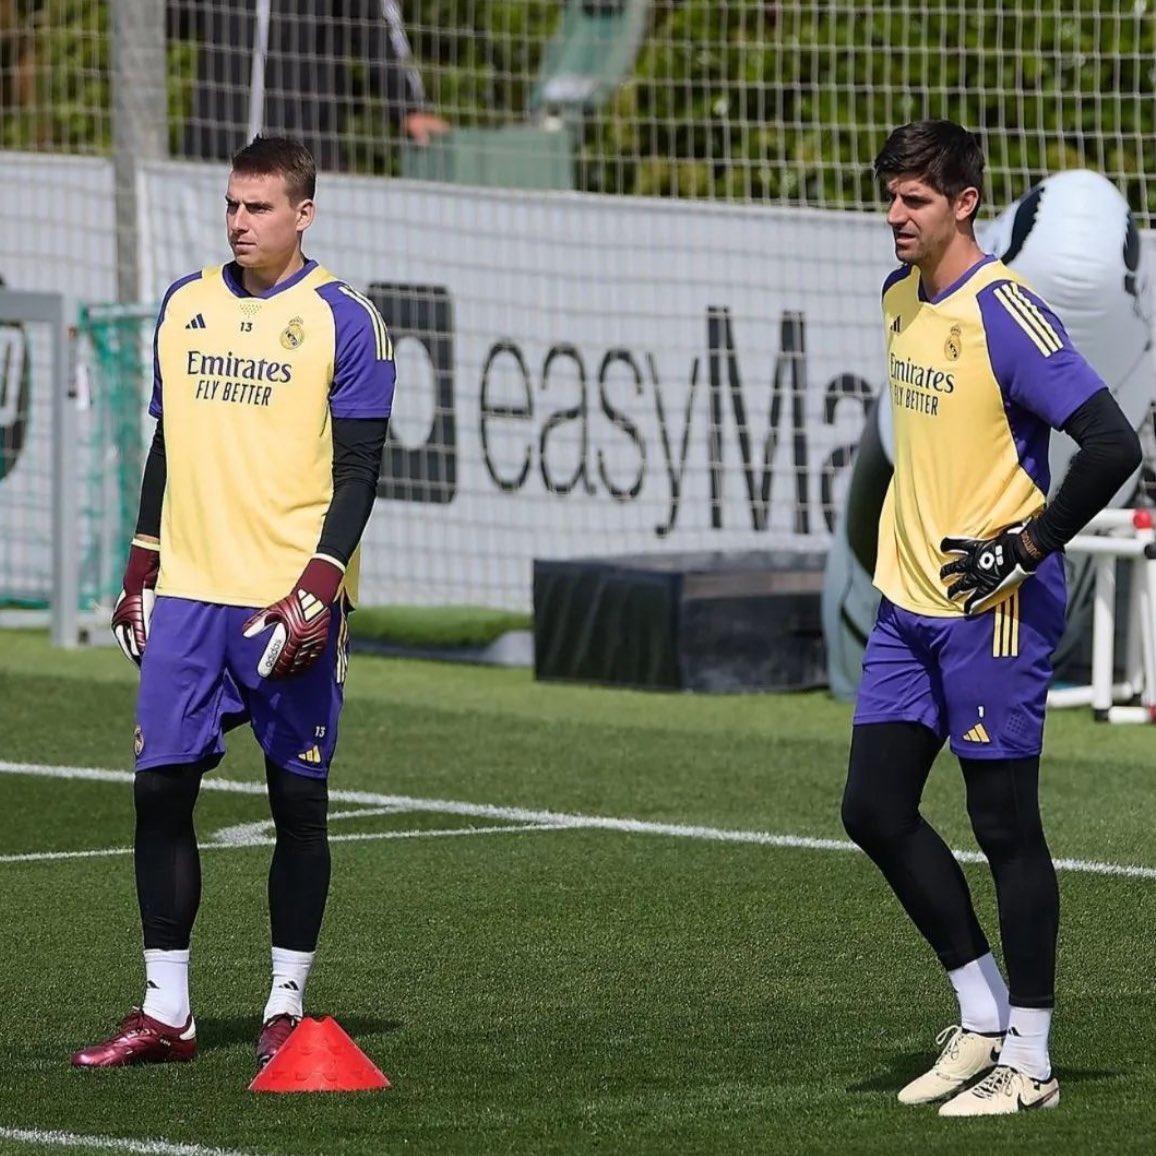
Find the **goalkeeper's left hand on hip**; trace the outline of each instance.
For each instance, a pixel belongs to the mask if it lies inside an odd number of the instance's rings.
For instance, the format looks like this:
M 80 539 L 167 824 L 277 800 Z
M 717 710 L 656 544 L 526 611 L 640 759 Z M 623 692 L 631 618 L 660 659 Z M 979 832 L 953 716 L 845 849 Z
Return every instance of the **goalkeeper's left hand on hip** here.
M 965 615 L 972 616 L 988 610 L 1033 574 L 1044 557 L 1032 539 L 1025 523 L 1008 527 L 989 539 L 944 537 L 940 546 L 941 553 L 956 557 L 941 568 L 940 578 L 945 581 L 953 579 L 946 591 L 948 598 L 962 605 Z
M 332 606 L 344 577 L 344 570 L 335 560 L 315 555 L 307 565 L 290 593 L 275 603 L 258 612 L 246 622 L 243 631 L 245 638 L 255 638 L 267 629 L 272 631 L 257 664 L 257 673 L 264 678 L 279 679 L 301 673 L 313 665 L 325 650 L 329 633 Z

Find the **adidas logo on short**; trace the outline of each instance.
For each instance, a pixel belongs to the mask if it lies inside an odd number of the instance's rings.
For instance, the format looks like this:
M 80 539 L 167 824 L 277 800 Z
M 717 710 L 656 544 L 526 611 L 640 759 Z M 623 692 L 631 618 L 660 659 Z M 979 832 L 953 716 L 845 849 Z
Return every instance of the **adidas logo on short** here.
M 318 746 L 314 745 L 310 749 L 299 754 L 298 759 L 303 762 L 315 765 L 321 764 L 321 754 Z
M 207 329 L 206 323 L 201 313 L 197 313 L 186 325 L 184 329 L 188 330 Z
M 963 735 L 964 741 L 980 743 L 990 743 L 990 738 L 985 728 L 982 723 L 978 723 Z

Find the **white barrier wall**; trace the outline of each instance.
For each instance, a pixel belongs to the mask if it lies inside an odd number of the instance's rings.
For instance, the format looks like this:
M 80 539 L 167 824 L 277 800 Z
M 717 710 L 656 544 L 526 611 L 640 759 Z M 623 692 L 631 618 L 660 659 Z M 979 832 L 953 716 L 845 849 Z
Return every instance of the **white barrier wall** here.
M 384 294 L 383 309 L 398 341 L 400 381 L 393 433 L 403 448 L 390 465 L 391 482 L 366 538 L 366 589 L 370 600 L 474 602 L 527 606 L 532 557 L 761 546 L 797 550 L 825 544 L 844 466 L 861 428 L 864 403 L 875 391 L 881 357 L 876 304 L 890 249 L 886 228 L 863 216 L 485 190 L 358 179 L 322 179 L 307 251 L 357 287 L 404 286 Z M 196 264 L 225 257 L 221 170 L 172 164 L 150 167 L 145 176 L 147 277 L 154 295 Z
M 826 549 L 868 400 L 883 381 L 878 289 L 893 260 L 888 229 L 877 215 L 502 191 L 323 175 L 307 251 L 358 288 L 375 292 L 398 340 L 399 387 L 382 495 L 366 539 L 365 599 L 371 602 L 470 602 L 528 608 L 532 558 L 737 548 Z M 62 181 L 85 205 L 81 216 L 23 200 L 0 226 L 0 270 L 14 287 L 59 288 L 79 298 L 109 299 L 113 294 L 111 170 L 100 162 L 21 158 L 31 188 Z M 173 163 L 148 166 L 141 177 L 143 283 L 154 300 L 177 275 L 229 258 L 224 235 L 224 167 Z M 67 261 L 29 262 L 34 227 L 48 230 L 55 251 L 84 251 L 82 280 L 72 276 Z M 93 230 L 93 214 L 105 216 L 106 230 Z

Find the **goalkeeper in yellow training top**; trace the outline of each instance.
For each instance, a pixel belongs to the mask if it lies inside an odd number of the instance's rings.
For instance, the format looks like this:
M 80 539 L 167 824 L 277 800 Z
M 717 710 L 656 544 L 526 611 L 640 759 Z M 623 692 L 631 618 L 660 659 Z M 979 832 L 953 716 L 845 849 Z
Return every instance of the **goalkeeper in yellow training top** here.
M 144 935 L 145 997 L 110 1038 L 71 1057 L 77 1067 L 103 1067 L 194 1058 L 197 1036 L 188 990 L 189 941 L 200 898 L 200 869 L 193 815 L 202 775 L 220 763 L 228 729 L 248 720 L 265 756 L 268 793 L 276 834 L 268 885 L 272 942 L 272 985 L 259 1030 L 257 1065 L 267 1064 L 298 1022 L 328 893 L 327 775 L 335 749 L 347 661 L 346 615 L 357 598 L 358 545 L 372 508 L 395 387 L 394 353 L 384 321 L 368 299 L 304 255 L 301 238 L 314 219 L 315 165 L 309 150 L 288 138 L 258 137 L 234 156 L 224 203 L 232 262 L 194 272 L 171 285 L 164 297 L 154 333 L 155 378 L 150 412 L 158 421 L 143 479 L 139 518 L 112 624 L 118 643 L 142 671 L 135 732 L 135 872 Z
M 1104 383 L 1074 347 L 1054 311 L 1011 270 L 978 246 L 973 225 L 982 194 L 984 157 L 973 135 L 951 121 L 923 121 L 896 128 L 875 160 L 899 266 L 884 282 L 882 304 L 894 441 L 894 472 L 880 518 L 875 584 L 884 595 L 866 647 L 854 722 L 842 820 L 851 836 L 877 864 L 906 911 L 940 959 L 959 1001 L 959 1021 L 941 1035 L 942 1053 L 932 1068 L 899 1091 L 904 1104 L 947 1100 L 940 1113 L 949 1116 L 1000 1114 L 1059 1104 L 1049 1051 L 1060 899 L 1038 805 L 1039 764 L 1052 655 L 1065 623 L 1065 579 L 1060 550 L 1113 496 L 1140 464 L 1139 440 Z M 920 813 L 920 795 L 937 754 L 946 741 L 961 763 L 971 824 L 994 875 L 1007 984 L 977 920 L 965 878 L 949 849 Z M 1052 428 L 1069 433 L 1080 447 L 1050 506 L 1049 445 Z

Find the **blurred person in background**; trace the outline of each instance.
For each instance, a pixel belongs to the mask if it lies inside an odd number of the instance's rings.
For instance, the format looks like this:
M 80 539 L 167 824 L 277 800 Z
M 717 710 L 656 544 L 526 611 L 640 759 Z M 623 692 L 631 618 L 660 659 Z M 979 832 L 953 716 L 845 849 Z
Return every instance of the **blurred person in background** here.
M 310 148 L 320 170 L 374 169 L 374 155 L 389 134 L 387 120 L 409 140 L 422 146 L 452 126 L 429 109 L 397 0 L 336 0 L 322 5 L 302 0 L 218 0 L 168 0 L 169 37 L 194 43 L 197 49 L 197 74 L 191 114 L 184 131 L 179 155 L 189 159 L 226 161 L 256 133 L 293 136 Z M 267 28 L 260 17 L 267 12 Z

